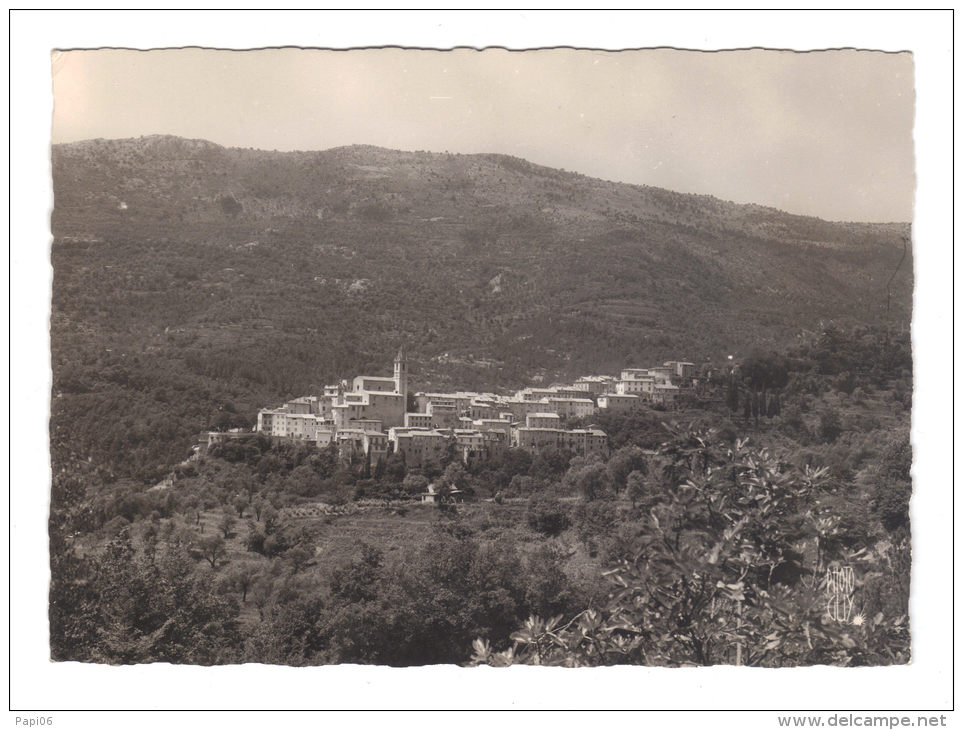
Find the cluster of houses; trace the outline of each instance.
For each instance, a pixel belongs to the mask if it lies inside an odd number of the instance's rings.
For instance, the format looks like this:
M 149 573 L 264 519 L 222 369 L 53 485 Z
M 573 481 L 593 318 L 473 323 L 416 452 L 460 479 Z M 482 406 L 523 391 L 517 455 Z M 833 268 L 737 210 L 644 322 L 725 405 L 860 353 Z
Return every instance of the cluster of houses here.
M 343 458 L 362 457 L 375 464 L 390 452 L 403 455 L 408 467 L 418 467 L 429 461 L 456 454 L 466 463 L 487 459 L 500 450 L 513 446 L 539 455 L 567 451 L 579 456 L 607 453 L 607 434 L 595 427 L 565 428 L 567 421 L 589 417 L 601 411 L 623 412 L 654 405 L 674 406 L 680 389 L 695 384 L 695 365 L 687 362 L 667 362 L 661 367 L 623 370 L 618 378 L 610 376 L 587 376 L 567 385 L 523 389 L 510 396 L 475 392 L 415 393 L 412 399 L 415 409 L 409 410 L 408 357 L 403 346 L 395 358 L 392 378 L 361 375 L 324 388 L 323 395 L 300 397 L 274 409 L 262 409 L 258 415 L 256 431 L 273 437 L 314 443 L 320 448 L 335 444 Z

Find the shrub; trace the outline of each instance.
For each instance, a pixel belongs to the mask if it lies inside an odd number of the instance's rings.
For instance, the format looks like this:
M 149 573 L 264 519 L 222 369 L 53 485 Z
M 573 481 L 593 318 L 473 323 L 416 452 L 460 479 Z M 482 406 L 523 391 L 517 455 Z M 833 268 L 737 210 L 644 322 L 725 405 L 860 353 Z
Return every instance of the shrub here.
M 909 507 L 912 489 L 910 482 L 884 476 L 879 478 L 874 487 L 873 494 L 873 509 L 879 520 L 887 530 L 894 531 L 909 526 Z
M 592 501 L 612 496 L 612 481 L 608 470 L 605 465 L 600 462 L 582 463 L 573 462 L 563 481 L 563 485 L 568 491 L 578 493 L 586 501 Z
M 257 527 L 252 521 L 248 521 L 248 534 L 243 541 L 246 549 L 251 552 L 255 552 L 261 554 L 265 554 L 265 542 L 267 538 L 264 532 Z
M 838 412 L 833 409 L 827 409 L 820 413 L 818 431 L 820 439 L 827 443 L 833 443 L 843 431 L 842 426 Z
M 909 481 L 913 457 L 911 444 L 908 432 L 902 431 L 894 434 L 884 445 L 880 460 L 881 471 L 885 475 L 893 478 Z
M 617 523 L 618 511 L 614 503 L 610 502 L 592 502 L 578 505 L 574 512 L 573 523 L 579 540 L 588 545 L 591 541 L 607 537 L 613 530 Z
M 417 496 L 425 492 L 430 481 L 424 476 L 419 474 L 408 474 L 404 479 L 402 483 L 402 488 L 407 495 L 412 496 Z
M 130 524 L 131 521 L 122 516 L 119 515 L 114 517 L 105 524 L 102 529 L 102 534 L 105 536 L 116 536 L 125 528 Z
M 512 477 L 511 481 L 507 490 L 508 495 L 515 497 L 527 497 L 534 493 L 536 482 L 532 477 L 520 474 Z
M 530 527 L 538 533 L 548 536 L 557 536 L 571 525 L 568 508 L 556 498 L 548 496 L 533 496 L 529 501 L 526 513 L 526 519 Z

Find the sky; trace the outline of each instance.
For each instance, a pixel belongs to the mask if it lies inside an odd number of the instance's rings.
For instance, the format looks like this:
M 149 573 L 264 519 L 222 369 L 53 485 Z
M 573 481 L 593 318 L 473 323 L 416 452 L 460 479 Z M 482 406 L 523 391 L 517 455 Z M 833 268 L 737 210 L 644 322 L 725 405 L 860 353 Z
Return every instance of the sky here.
M 832 220 L 911 221 L 913 208 L 914 168 L 912 132 L 914 103 L 912 54 L 865 51 L 790 52 L 757 50 L 708 53 L 667 49 L 613 52 L 563 49 L 513 52 L 498 49 L 442 51 L 391 49 L 333 51 L 294 49 L 223 51 L 193 49 L 53 52 L 54 142 L 164 134 L 205 139 L 227 146 L 285 150 L 316 150 L 351 144 L 370 144 L 394 149 L 506 154 L 604 179 L 711 195 L 741 203 L 757 203 Z

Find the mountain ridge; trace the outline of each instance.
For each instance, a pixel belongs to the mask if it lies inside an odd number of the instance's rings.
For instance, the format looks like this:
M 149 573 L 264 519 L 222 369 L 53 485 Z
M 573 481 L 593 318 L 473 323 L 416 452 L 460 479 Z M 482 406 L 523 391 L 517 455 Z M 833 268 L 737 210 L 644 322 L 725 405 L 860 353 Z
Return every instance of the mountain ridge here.
M 831 220 L 812 215 L 791 212 L 773 206 L 750 202 L 740 203 L 707 193 L 697 193 L 673 190 L 643 183 L 631 183 L 593 176 L 575 171 L 560 170 L 513 155 L 494 152 L 460 153 L 415 151 L 400 150 L 371 144 L 357 143 L 321 149 L 277 150 L 223 145 L 203 138 L 186 138 L 168 134 L 152 134 L 139 137 L 117 138 L 95 138 L 52 144 L 54 150 L 78 149 L 96 145 L 149 144 L 164 143 L 189 144 L 195 148 L 214 149 L 224 152 L 251 152 L 278 155 L 310 155 L 339 154 L 363 152 L 388 153 L 404 155 L 425 154 L 500 160 L 521 164 L 533 170 L 540 170 L 545 174 L 554 174 L 560 171 L 595 182 L 626 186 L 640 190 L 654 190 L 695 199 L 705 199 L 717 204 L 736 207 L 749 211 L 778 214 L 804 220 L 833 224 L 889 227 L 894 226 L 910 226 L 910 221 L 889 221 Z
M 757 349 L 783 349 L 828 323 L 909 329 L 912 302 L 912 251 L 902 260 L 908 225 L 834 223 L 702 196 L 609 182 L 504 156 L 405 152 L 362 146 L 315 152 L 265 152 L 164 136 L 138 140 L 72 143 L 51 149 L 55 204 L 51 219 L 54 278 L 51 323 L 55 429 L 64 429 L 63 443 L 85 443 L 108 459 L 113 452 L 97 434 L 116 412 L 135 407 L 147 415 L 146 433 L 169 433 L 172 450 L 183 448 L 188 433 L 211 427 L 250 425 L 258 408 L 311 392 L 356 372 L 386 372 L 400 343 L 408 344 L 413 388 L 508 388 L 678 359 L 719 365 Z

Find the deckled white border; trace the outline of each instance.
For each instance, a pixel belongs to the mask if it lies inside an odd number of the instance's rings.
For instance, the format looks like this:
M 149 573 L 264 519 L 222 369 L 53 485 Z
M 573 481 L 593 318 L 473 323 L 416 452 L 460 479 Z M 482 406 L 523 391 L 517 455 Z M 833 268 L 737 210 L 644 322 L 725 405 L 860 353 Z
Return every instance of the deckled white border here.
M 12 546 L 12 704 L 18 708 L 259 708 L 643 708 L 647 707 L 833 709 L 935 709 L 949 707 L 951 632 L 950 392 L 951 332 L 951 15 L 930 13 L 826 12 L 728 13 L 684 12 L 556 14 L 533 11 L 392 13 L 385 11 L 292 14 L 269 11 L 254 16 L 235 12 L 16 12 L 12 19 L 12 183 L 11 290 Z M 437 667 L 405 670 L 350 667 L 298 669 L 252 666 L 209 668 L 152 666 L 129 668 L 50 663 L 47 659 L 47 489 L 49 210 L 50 49 L 57 47 L 152 47 L 184 45 L 243 48 L 282 45 L 338 47 L 388 45 L 447 47 L 454 45 L 529 47 L 564 45 L 613 48 L 656 46 L 719 48 L 761 46 L 779 48 L 857 47 L 914 51 L 917 80 L 917 203 L 914 233 L 917 282 L 914 323 L 916 372 L 914 415 L 915 466 L 913 619 L 915 659 L 911 667 L 871 669 L 738 670 L 723 668 L 660 671 L 635 668 L 571 671 L 518 668 L 502 671 Z M 54 712 L 57 727 L 117 727 L 174 723 L 258 726 L 280 722 L 355 723 L 357 716 L 267 717 L 260 716 L 76 715 Z M 734 727 L 777 727 L 774 715 L 729 714 L 697 717 L 603 717 L 601 722 L 672 724 L 695 721 Z M 431 716 L 417 720 L 437 725 L 499 723 L 504 716 Z M 548 722 L 582 724 L 585 715 L 560 715 Z M 374 722 L 410 722 L 414 716 L 384 716 Z

